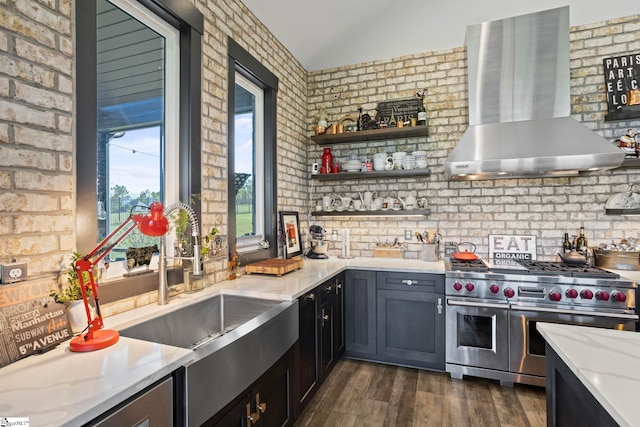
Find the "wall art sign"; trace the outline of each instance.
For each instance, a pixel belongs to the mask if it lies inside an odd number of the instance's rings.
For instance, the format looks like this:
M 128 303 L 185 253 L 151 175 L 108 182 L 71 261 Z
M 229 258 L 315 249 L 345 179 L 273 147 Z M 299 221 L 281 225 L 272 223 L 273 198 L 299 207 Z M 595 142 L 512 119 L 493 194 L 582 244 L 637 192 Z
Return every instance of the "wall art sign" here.
M 607 100 L 608 114 L 619 109 L 627 104 L 629 91 L 640 88 L 640 53 L 635 53 L 614 57 L 604 58 L 603 63 Z
M 506 260 L 512 261 L 523 260 L 536 260 L 537 247 L 536 242 L 536 236 L 526 235 L 489 235 L 489 257 L 495 261 Z
M 417 118 L 421 99 L 415 97 L 413 98 L 406 99 L 384 102 L 380 102 L 377 107 L 378 113 L 383 121 L 388 126 L 395 127 L 398 120 L 405 122 L 410 120 L 410 118 Z
M 0 368 L 32 354 L 45 351 L 68 339 L 72 338 L 72 333 L 68 320 L 64 305 L 56 303 L 49 295 L 51 287 L 50 282 L 24 282 L 12 285 L 7 285 L 0 287 Z

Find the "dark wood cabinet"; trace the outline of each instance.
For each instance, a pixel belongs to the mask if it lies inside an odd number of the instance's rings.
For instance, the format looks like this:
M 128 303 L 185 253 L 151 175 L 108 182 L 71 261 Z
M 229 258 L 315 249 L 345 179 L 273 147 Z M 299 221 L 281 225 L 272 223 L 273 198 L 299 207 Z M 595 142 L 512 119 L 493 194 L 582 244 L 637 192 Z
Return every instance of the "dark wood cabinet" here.
M 546 343 L 546 390 L 547 412 L 547 426 L 552 427 L 577 426 L 592 427 L 619 426 L 616 422 L 566 364 L 550 346 Z
M 444 302 L 444 276 L 436 274 L 381 272 L 376 275 L 377 348 L 377 358 L 382 361 L 437 370 L 445 370 L 445 325 Z
M 299 333 L 296 356 L 296 414 L 300 415 L 319 387 L 335 365 L 344 347 L 343 322 L 344 303 L 343 305 L 344 276 L 342 272 L 299 298 L 299 310 L 300 314 Z
M 292 348 L 240 397 L 203 425 L 221 427 L 280 427 L 293 425 L 295 420 L 293 387 L 294 369 L 294 352 Z
M 345 277 L 345 287 L 344 291 L 345 309 L 344 317 L 345 321 L 345 355 L 358 358 L 367 358 L 376 354 L 376 273 L 372 271 L 348 270 Z

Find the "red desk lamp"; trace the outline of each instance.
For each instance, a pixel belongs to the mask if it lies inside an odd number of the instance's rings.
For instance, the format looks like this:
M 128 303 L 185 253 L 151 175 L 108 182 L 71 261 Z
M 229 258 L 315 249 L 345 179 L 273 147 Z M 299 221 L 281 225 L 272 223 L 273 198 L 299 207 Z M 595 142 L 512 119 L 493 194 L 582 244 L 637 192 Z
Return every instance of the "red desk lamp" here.
M 126 220 L 101 242 L 97 246 L 92 252 L 77 260 L 75 266 L 81 289 L 88 322 L 88 328 L 86 333 L 82 333 L 72 339 L 70 343 L 70 350 L 76 352 L 87 352 L 101 349 L 115 344 L 119 339 L 119 333 L 114 330 L 103 329 L 103 323 L 100 310 L 97 287 L 93 274 L 94 267 L 121 241 L 132 231 L 137 227 L 143 235 L 159 237 L 165 234 L 169 228 L 169 223 L 164 214 L 164 206 L 158 202 L 153 202 L 149 208 L 150 213 L 146 215 L 140 214 L 130 215 Z M 92 318 L 86 290 L 87 285 L 91 287 L 95 304 L 96 317 Z M 113 243 L 109 245 L 109 241 L 119 235 Z M 85 273 L 86 271 L 89 284 L 85 283 Z

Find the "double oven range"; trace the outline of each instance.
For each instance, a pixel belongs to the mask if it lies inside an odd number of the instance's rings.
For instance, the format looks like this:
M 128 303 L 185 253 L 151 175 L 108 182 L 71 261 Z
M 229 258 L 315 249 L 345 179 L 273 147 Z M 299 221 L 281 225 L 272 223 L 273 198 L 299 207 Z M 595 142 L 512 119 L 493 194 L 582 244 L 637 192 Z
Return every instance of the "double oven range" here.
M 638 317 L 635 311 L 635 294 L 636 282 L 625 279 L 614 273 L 595 267 L 575 266 L 556 262 L 517 261 L 506 265 L 484 260 L 462 261 L 452 259 L 446 262 L 446 371 L 459 380 L 465 375 L 495 379 L 505 386 L 520 383 L 545 386 L 545 342 L 536 329 L 536 322 L 562 323 L 634 331 Z

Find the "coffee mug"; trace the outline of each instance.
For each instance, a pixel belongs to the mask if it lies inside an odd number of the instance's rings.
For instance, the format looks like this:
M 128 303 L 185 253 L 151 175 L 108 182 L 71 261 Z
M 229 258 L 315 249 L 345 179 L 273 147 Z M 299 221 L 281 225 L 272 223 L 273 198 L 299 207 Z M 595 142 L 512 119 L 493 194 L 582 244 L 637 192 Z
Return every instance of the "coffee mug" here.
M 326 210 L 332 207 L 335 200 L 335 199 L 330 196 L 323 196 L 322 201 L 322 205 L 325 210 Z

